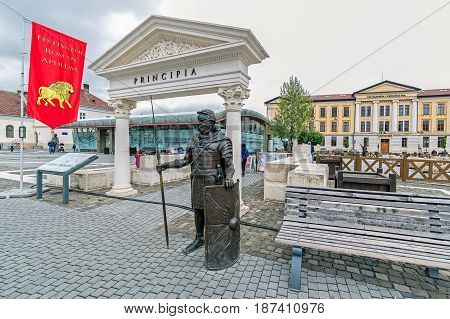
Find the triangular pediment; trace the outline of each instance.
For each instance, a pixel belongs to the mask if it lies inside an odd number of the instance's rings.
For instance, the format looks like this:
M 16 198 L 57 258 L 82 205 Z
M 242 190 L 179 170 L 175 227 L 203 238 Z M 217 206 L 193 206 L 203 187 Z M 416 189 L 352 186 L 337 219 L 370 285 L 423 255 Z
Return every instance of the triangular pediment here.
M 111 63 L 106 67 L 115 67 L 123 65 L 153 61 L 159 59 L 175 56 L 205 48 L 211 47 L 225 43 L 224 41 L 193 36 L 180 33 L 166 31 L 157 29 L 135 44 L 125 52 L 119 56 Z
M 222 49 L 227 46 L 240 45 L 246 46 L 250 63 L 258 63 L 269 56 L 249 29 L 245 29 L 200 22 L 157 16 L 151 16 L 106 52 L 89 66 L 94 72 L 101 73 L 112 69 L 155 62 L 170 59 L 183 58 L 196 52 L 201 53 Z
M 415 87 L 410 86 L 386 80 L 386 81 L 381 82 L 356 92 L 354 94 L 380 93 L 404 92 L 409 92 L 420 91 L 420 89 Z

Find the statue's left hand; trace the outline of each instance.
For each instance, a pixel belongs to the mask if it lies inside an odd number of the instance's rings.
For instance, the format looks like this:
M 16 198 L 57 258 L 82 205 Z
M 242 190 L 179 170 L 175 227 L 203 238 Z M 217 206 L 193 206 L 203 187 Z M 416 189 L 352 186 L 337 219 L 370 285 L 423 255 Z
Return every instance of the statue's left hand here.
M 234 186 L 234 181 L 231 179 L 225 179 L 225 189 L 227 190 L 231 190 Z

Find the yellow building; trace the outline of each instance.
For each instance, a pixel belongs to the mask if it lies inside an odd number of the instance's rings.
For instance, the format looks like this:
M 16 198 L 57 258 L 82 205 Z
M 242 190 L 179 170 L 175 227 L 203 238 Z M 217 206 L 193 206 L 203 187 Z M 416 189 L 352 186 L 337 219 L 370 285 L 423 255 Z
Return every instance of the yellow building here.
M 367 144 L 369 151 L 379 151 L 383 153 L 406 151 L 410 153 L 420 151 L 443 151 L 443 138 L 450 135 L 450 118 L 449 114 L 450 102 L 450 89 L 438 89 L 426 90 L 390 81 L 383 81 L 379 83 L 350 94 L 315 95 L 311 97 L 314 107 L 314 129 L 325 135 L 325 142 L 323 146 L 329 149 L 344 148 L 344 140 L 348 139 L 349 149 L 361 150 L 361 145 Z M 273 119 L 276 114 L 278 97 L 265 102 L 268 120 Z M 449 144 L 446 151 L 450 151 Z

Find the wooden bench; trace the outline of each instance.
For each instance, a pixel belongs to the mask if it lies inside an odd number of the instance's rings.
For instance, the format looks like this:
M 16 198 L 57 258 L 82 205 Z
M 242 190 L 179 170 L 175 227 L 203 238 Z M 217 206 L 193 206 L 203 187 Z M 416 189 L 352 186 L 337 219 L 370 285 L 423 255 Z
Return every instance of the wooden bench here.
M 293 246 L 290 286 L 292 290 L 299 291 L 301 284 L 301 264 L 304 247 L 344 254 L 369 257 L 397 262 L 402 262 L 425 266 L 428 275 L 435 278 L 439 276 L 439 269 L 450 269 L 450 199 L 436 196 L 417 196 L 412 194 L 324 188 L 288 187 L 286 191 L 286 204 L 284 221 L 275 241 L 281 243 Z

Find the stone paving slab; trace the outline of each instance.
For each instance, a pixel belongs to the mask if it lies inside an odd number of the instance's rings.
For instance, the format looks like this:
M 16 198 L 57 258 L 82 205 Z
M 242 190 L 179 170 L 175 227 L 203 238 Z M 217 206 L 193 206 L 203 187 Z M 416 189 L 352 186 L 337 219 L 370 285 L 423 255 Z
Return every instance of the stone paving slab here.
M 61 207 L 47 202 L 30 199 L 9 199 L 0 201 L 0 243 L 0 298 L 406 298 L 448 298 L 450 285 L 447 277 L 443 276 L 441 280 L 434 280 L 425 276 L 422 268 L 412 265 L 394 264 L 368 259 L 308 250 L 305 255 L 302 273 L 302 292 L 293 294 L 288 288 L 290 261 L 289 247 L 279 245 L 273 242 L 274 232 L 242 226 L 243 250 L 240 261 L 229 269 L 218 271 L 209 271 L 204 268 L 204 253 L 202 249 L 187 257 L 180 250 L 190 242 L 193 232 L 192 213 L 173 207 L 168 208 L 170 234 L 170 249 L 166 248 L 160 206 L 123 201 L 106 204 L 100 207 L 79 210 L 74 207 Z M 244 199 L 251 209 L 244 219 L 278 227 L 280 223 L 279 216 L 282 212 L 282 203 L 261 202 L 261 177 L 246 176 Z M 189 203 L 189 184 L 167 190 L 168 201 L 184 204 Z M 153 200 L 158 197 L 159 192 L 143 196 Z

